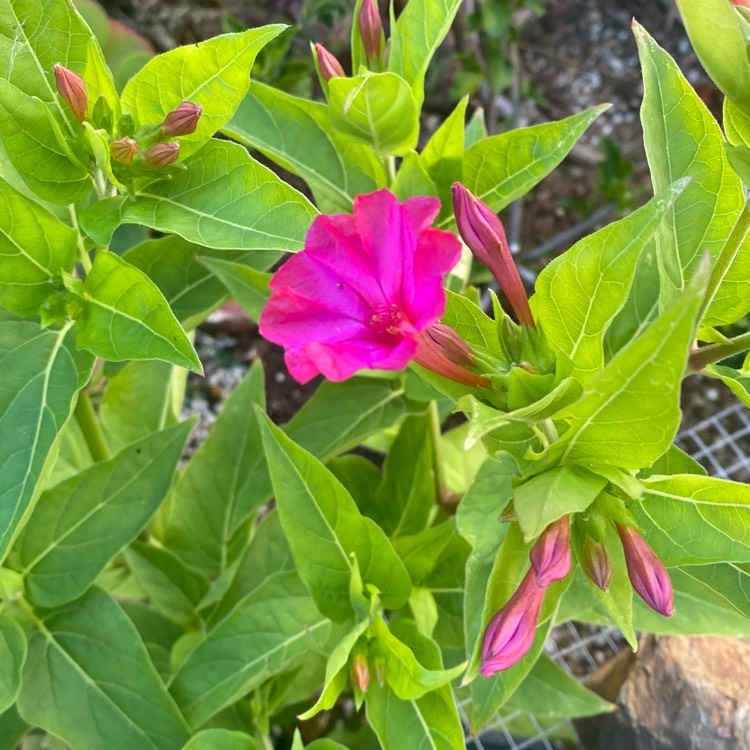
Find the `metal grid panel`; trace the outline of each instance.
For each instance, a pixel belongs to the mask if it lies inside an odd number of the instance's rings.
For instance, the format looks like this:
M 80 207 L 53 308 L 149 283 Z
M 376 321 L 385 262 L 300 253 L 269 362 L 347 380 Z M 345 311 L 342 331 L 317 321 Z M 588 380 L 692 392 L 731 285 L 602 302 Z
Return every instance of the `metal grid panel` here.
M 675 440 L 676 444 L 702 464 L 711 476 L 745 482 L 750 481 L 750 411 L 739 402 L 693 424 L 685 424 Z M 555 628 L 545 648 L 546 653 L 568 672 L 580 679 L 585 679 L 605 660 L 619 651 L 625 642 L 617 629 L 574 624 L 569 622 Z M 466 750 L 558 750 L 562 746 L 553 739 L 564 730 L 572 731 L 572 723 L 567 720 L 544 726 L 532 716 L 525 717 L 534 732 L 524 737 L 516 736 L 508 726 L 521 714 L 515 713 L 499 716 L 494 724 L 477 737 L 467 737 Z M 464 717 L 464 704 L 458 708 Z

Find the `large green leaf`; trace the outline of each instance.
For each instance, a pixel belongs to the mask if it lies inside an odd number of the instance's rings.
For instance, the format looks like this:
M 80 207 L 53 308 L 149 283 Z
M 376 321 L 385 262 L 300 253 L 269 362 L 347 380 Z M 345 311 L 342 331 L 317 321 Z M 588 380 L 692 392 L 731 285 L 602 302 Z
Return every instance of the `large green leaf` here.
M 193 347 L 162 294 L 152 281 L 141 271 L 111 252 L 99 251 L 95 257 L 92 268 L 83 285 L 82 312 L 77 320 L 78 346 L 111 361 L 142 360 L 161 360 L 202 373 L 202 367 Z
M 169 515 L 163 537 L 164 542 L 184 563 L 207 576 L 216 576 L 227 568 L 239 551 L 231 547 L 236 507 L 241 503 L 247 515 L 253 508 L 251 498 L 264 498 L 271 489 L 267 474 L 259 472 L 259 467 L 264 466 L 262 444 L 253 405 L 265 406 L 263 369 L 257 362 L 230 396 L 204 442 L 183 471 L 170 497 Z M 265 492 L 258 485 L 259 476 L 265 482 Z
M 21 674 L 27 655 L 27 642 L 25 632 L 16 621 L 4 615 L 0 615 L 0 712 L 5 712 L 15 703 L 21 686 Z
M 694 49 L 704 67 L 721 91 L 745 110 L 750 112 L 750 65 L 746 50 L 747 43 L 736 15 L 733 5 L 722 0 L 676 0 L 687 32 Z
M 616 354 L 606 367 L 590 380 L 580 400 L 555 416 L 570 421 L 570 427 L 553 451 L 562 454 L 564 460 L 617 466 L 626 469 L 636 469 L 650 465 L 669 448 L 680 422 L 679 390 L 694 332 L 695 320 L 702 298 L 706 277 L 705 266 L 703 272 L 697 274 L 678 299 L 643 333 Z
M 35 97 L 28 97 L 4 78 L 0 78 L 0 137 L 8 158 L 29 188 L 42 198 L 55 204 L 76 202 L 88 194 L 93 186 L 88 170 L 66 142 L 60 125 L 54 118 L 49 105 Z
M 53 66 L 60 63 L 85 79 L 90 113 L 100 96 L 104 97 L 116 116 L 119 111 L 119 101 L 112 78 L 96 39 L 72 3 L 62 0 L 51 0 L 41 3 L 31 0 L 1 0 L 0 5 L 0 58 L 8 62 L 3 76 L 27 95 L 38 98 L 47 103 L 55 110 L 55 119 L 69 129 L 74 119 L 56 90 Z
M 704 369 L 704 373 L 710 376 L 721 380 L 743 404 L 750 407 L 750 371 L 748 371 L 748 361 L 746 357 L 745 362 L 740 370 L 735 369 L 724 365 L 711 365 Z
M 327 638 L 330 622 L 320 614 L 305 587 L 294 571 L 274 575 L 241 601 L 223 621 L 191 652 L 174 677 L 170 689 L 191 725 L 197 728 L 221 709 L 234 702 L 275 673 L 282 671 L 311 650 L 320 648 Z
M 272 172 L 251 158 L 243 147 L 229 142 L 212 140 L 185 164 L 186 170 L 171 178 L 154 181 L 139 189 L 134 198 L 122 196 L 94 203 L 80 215 L 81 226 L 99 244 L 108 244 L 116 228 L 122 223 L 140 223 L 162 232 L 172 232 L 193 243 L 220 249 L 273 250 L 285 251 L 301 249 L 304 237 L 316 211 L 305 197 L 282 181 Z
M 361 515 L 350 495 L 330 471 L 311 455 L 293 442 L 266 418 L 259 415 L 264 444 L 280 518 L 301 577 L 308 586 L 322 612 L 336 621 L 343 621 L 352 615 L 349 596 L 355 557 L 363 583 L 373 585 L 379 592 L 383 607 L 397 609 L 405 604 L 411 591 L 411 583 L 407 571 L 382 530 L 371 520 Z
M 314 195 L 319 209 L 324 213 L 350 212 L 353 196 L 386 186 L 386 178 L 384 166 L 368 147 L 334 131 L 331 124 L 327 105 L 299 98 L 254 81 L 248 93 L 231 121 L 223 128 L 223 132 L 242 143 L 258 150 L 277 164 L 305 180 Z
M 494 211 L 498 211 L 526 193 L 558 165 L 587 128 L 609 105 L 594 107 L 560 121 L 524 128 L 520 128 L 481 140 L 465 151 L 462 183 L 480 199 L 487 203 Z M 442 223 L 450 223 L 451 218 Z
M 604 339 L 611 322 L 625 304 L 642 250 L 653 236 L 662 217 L 687 184 L 686 180 L 673 186 L 665 195 L 656 198 L 629 216 L 583 239 L 544 268 L 537 280 L 531 304 L 550 344 L 565 353 L 574 364 L 573 374 L 585 385 L 605 364 Z
M 657 235 L 657 253 L 661 282 L 661 309 L 678 295 L 695 272 L 703 254 L 708 253 L 716 260 L 744 203 L 741 181 L 727 161 L 722 132 L 705 105 L 682 75 L 674 60 L 637 24 L 635 30 L 644 77 L 644 98 L 641 114 L 644 132 L 644 141 L 655 193 L 659 194 L 680 177 L 691 176 L 691 182 L 669 209 Z M 727 268 L 704 319 L 705 324 L 714 325 L 734 322 L 750 309 L 750 284 L 748 280 L 750 245 L 748 241 Z
M 18 568 L 24 572 L 26 589 L 33 601 L 45 607 L 61 605 L 83 594 L 110 560 L 138 535 L 162 502 L 172 482 L 174 472 L 193 422 L 189 421 L 150 436 L 128 447 L 111 460 L 100 462 L 43 493 L 16 546 Z
M 632 504 L 631 509 L 637 521 L 643 528 L 647 539 L 665 565 L 700 564 L 714 562 L 750 562 L 750 486 L 737 482 L 691 474 L 665 476 L 645 479 L 645 491 L 641 502 Z
M 147 361 L 130 362 L 109 378 L 99 406 L 99 414 L 104 435 L 108 446 L 112 453 L 117 453 L 128 445 L 149 435 L 177 423 L 184 393 L 184 370 L 176 368 L 168 363 L 153 360 Z
M 151 662 L 145 647 L 135 627 L 116 602 L 99 589 L 93 588 L 82 598 L 65 608 L 47 613 L 40 619 L 29 641 L 29 653 L 23 673 L 22 688 L 18 703 L 19 713 L 29 724 L 45 729 L 79 750 L 98 750 L 104 746 L 113 750 L 180 750 L 189 736 L 188 727 Z
M 47 296 L 53 292 L 52 280 L 60 270 L 71 271 L 77 257 L 77 235 L 75 231 L 61 222 L 44 208 L 26 197 L 6 183 L 0 180 L 0 305 L 21 316 L 34 315 Z
M 351 77 L 334 77 L 329 82 L 329 112 L 332 126 L 341 132 L 372 147 L 379 156 L 393 154 L 402 156 L 416 146 L 419 133 L 419 108 L 408 83 L 401 77 L 392 73 L 367 74 Z
M 93 357 L 76 350 L 74 334 L 68 329 L 58 330 L 44 329 L 34 322 L 4 321 L 0 323 L 0 368 L 3 384 L 0 394 L 0 446 L 13 446 L 13 450 L 3 450 L 0 462 L 0 559 L 4 557 L 13 539 L 19 530 L 54 461 L 55 445 L 73 411 L 77 392 L 88 381 L 93 365 Z
M 572 675 L 546 656 L 542 655 L 505 706 L 506 710 L 515 710 L 540 716 L 569 717 L 578 717 L 589 716 L 613 710 L 614 706 L 595 693 L 587 689 Z
M 413 2 L 406 5 L 393 26 L 391 31 L 388 69 L 404 78 L 412 88 L 417 104 L 421 106 L 423 98 L 424 79 L 430 60 L 450 29 L 453 20 L 461 4 L 461 0 L 424 0 L 420 2 Z
M 15 705 L 0 715 L 0 750 L 17 750 L 18 744 L 25 734 L 29 731 L 30 727 L 19 715 Z
M 255 739 L 243 732 L 235 731 L 224 729 L 206 729 L 193 736 L 185 745 L 182 750 L 258 750 L 259 747 Z
M 729 607 L 750 620 L 750 565 L 737 563 L 718 563 L 706 565 L 684 566 L 682 571 L 707 589 Z
M 259 51 L 284 29 L 284 25 L 276 24 L 247 30 L 243 32 L 223 35 L 200 43 L 185 45 L 153 58 L 129 80 L 122 93 L 122 109 L 132 114 L 141 125 L 160 123 L 166 114 L 182 102 L 187 101 L 204 107 L 195 132 L 179 138 L 181 156 L 186 157 L 195 151 L 230 120 L 248 90 L 250 84 L 249 73 Z

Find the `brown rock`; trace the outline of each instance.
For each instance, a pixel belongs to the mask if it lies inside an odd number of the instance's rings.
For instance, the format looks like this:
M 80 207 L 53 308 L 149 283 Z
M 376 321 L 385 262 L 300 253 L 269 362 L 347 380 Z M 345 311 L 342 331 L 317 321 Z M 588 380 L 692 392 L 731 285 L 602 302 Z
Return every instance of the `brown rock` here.
M 710 637 L 684 637 L 644 636 L 637 656 L 624 651 L 601 667 L 588 682 L 587 686 L 618 705 L 615 713 L 576 722 L 585 750 L 750 750 L 750 644 L 747 640 Z

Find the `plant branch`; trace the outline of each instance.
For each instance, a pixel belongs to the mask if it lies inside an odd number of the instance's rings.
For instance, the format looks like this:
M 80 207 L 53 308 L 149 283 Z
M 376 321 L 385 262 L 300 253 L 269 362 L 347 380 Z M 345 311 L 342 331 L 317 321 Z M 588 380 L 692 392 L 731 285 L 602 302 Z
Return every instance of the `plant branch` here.
M 699 348 L 693 350 L 690 354 L 688 360 L 688 370 L 692 372 L 699 372 L 709 365 L 720 361 L 734 355 L 750 349 L 750 331 L 723 343 L 712 344 Z
M 106 460 L 111 456 L 99 421 L 87 392 L 80 391 L 74 413 L 87 445 L 95 462 Z

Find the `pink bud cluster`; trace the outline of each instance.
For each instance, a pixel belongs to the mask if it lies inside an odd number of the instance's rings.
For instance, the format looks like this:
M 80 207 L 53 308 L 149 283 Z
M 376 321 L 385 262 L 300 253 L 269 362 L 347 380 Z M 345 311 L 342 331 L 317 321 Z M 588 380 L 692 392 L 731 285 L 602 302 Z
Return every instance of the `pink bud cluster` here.
M 571 566 L 570 533 L 570 519 L 567 515 L 548 525 L 532 548 L 530 554 L 531 566 L 518 588 L 508 601 L 491 620 L 483 636 L 481 674 L 488 677 L 513 665 L 529 651 L 533 643 L 546 590 L 551 583 L 564 579 L 569 573 Z

